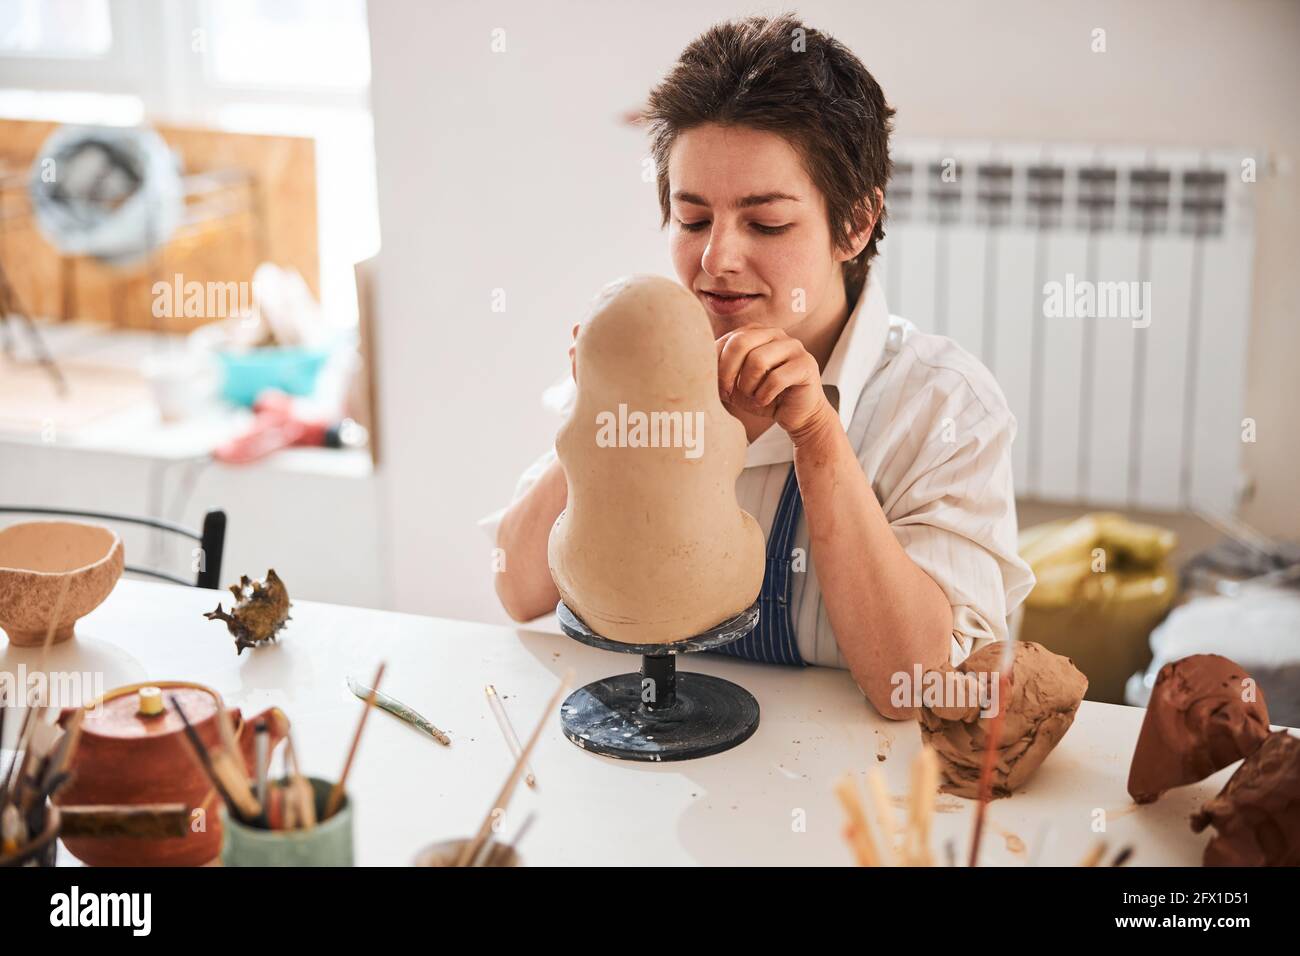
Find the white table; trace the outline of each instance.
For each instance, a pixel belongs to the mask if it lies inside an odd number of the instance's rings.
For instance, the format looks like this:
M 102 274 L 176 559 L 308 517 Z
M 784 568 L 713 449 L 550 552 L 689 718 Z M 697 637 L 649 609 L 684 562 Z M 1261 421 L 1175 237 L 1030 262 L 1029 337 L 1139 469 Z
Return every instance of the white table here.
M 278 644 L 237 655 L 224 625 L 200 617 L 230 594 L 123 579 L 103 605 L 79 622 L 77 639 L 52 649 L 48 670 L 101 673 L 105 689 L 145 680 L 185 679 L 207 684 L 249 715 L 275 704 L 288 713 L 305 772 L 334 778 L 363 704 L 344 687 L 349 674 L 368 683 L 381 659 L 388 664 L 382 688 L 420 711 L 452 736 L 453 746 L 443 747 L 383 712 L 372 714 L 351 775 L 350 790 L 356 809 L 356 862 L 361 865 L 405 865 L 424 843 L 470 834 L 485 814 L 513 762 L 486 702 L 484 684 L 496 684 L 521 738 L 526 739 L 563 671 L 574 668 L 576 685 L 635 668 L 640 658 L 597 650 L 559 636 L 534 631 L 299 601 Z M 532 810 L 537 815 L 520 848 L 526 865 L 601 864 L 628 865 L 726 864 L 839 865 L 852 861 L 841 835 L 844 818 L 831 786 L 843 772 L 881 767 L 900 813 L 920 735 L 915 722 L 894 723 L 877 715 L 845 671 L 756 665 L 709 654 L 684 657 L 681 669 L 722 675 L 751 690 L 761 705 L 761 723 L 754 737 L 729 752 L 698 760 L 661 764 L 623 762 L 583 752 L 563 737 L 557 713 L 550 713 L 533 759 L 539 787 L 519 790 L 502 827 L 507 839 Z M 982 864 L 1025 864 L 1045 824 L 1054 825 L 1040 862 L 1074 865 L 1100 837 L 1093 829 L 1104 814 L 1111 851 L 1133 842 L 1135 865 L 1198 865 L 1208 834 L 1192 835 L 1186 820 L 1204 799 L 1218 792 L 1232 768 L 1142 808 L 1131 803 L 1124 786 L 1143 711 L 1085 701 L 1066 737 L 1022 792 L 990 805 Z M 941 793 L 934 822 L 936 854 L 950 837 L 964 861 L 975 804 Z M 39 651 L 13 648 L 0 644 L 0 670 L 35 669 Z

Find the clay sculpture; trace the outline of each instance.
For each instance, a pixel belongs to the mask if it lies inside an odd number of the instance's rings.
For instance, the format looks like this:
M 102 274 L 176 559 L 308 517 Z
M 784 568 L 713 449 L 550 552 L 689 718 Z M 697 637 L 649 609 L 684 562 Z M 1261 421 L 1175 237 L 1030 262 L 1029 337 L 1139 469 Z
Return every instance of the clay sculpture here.
M 124 571 L 124 546 L 118 534 L 106 527 L 78 522 L 41 520 L 14 524 L 0 531 L 0 625 L 13 647 L 43 646 L 48 635 L 55 644 L 74 638 L 74 623 L 100 605 L 111 592 Z M 57 615 L 52 634 L 49 620 Z
M 718 395 L 716 349 L 704 307 L 681 285 L 662 277 L 638 276 L 617 281 L 604 289 L 576 341 L 577 396 L 573 411 L 557 437 L 556 450 L 568 482 L 568 504 L 551 529 L 548 556 L 551 574 L 565 604 L 599 635 L 632 645 L 668 643 L 700 634 L 750 607 L 760 591 L 765 567 L 764 534 L 754 518 L 738 506 L 735 490 L 747 447 L 744 426 L 724 409 Z
M 1032 642 L 1016 642 L 1009 684 L 1004 698 L 999 690 L 998 708 L 1005 708 L 992 777 L 992 797 L 1007 796 L 1024 784 L 1042 763 L 1070 727 L 1088 686 L 1087 678 L 1068 659 Z M 969 798 L 977 798 L 984 757 L 995 722 L 991 713 L 971 696 L 954 706 L 922 706 L 918 712 L 923 740 L 934 748 L 939 760 L 945 791 Z M 1003 645 L 998 641 L 969 656 L 956 670 L 992 686 L 1000 669 Z
M 1300 740 L 1283 730 L 1268 735 L 1233 774 L 1221 792 L 1206 803 L 1192 819 L 1192 829 L 1198 833 L 1212 825 L 1217 832 L 1206 848 L 1203 859 L 1205 866 L 1300 866 Z
M 1147 708 L 1132 761 L 1128 783 L 1129 793 L 1137 803 L 1151 803 L 1168 789 L 1199 781 L 1253 752 L 1269 734 L 1269 717 L 1263 694 L 1238 664 L 1218 654 L 1196 654 L 1167 664 L 1159 671 Z

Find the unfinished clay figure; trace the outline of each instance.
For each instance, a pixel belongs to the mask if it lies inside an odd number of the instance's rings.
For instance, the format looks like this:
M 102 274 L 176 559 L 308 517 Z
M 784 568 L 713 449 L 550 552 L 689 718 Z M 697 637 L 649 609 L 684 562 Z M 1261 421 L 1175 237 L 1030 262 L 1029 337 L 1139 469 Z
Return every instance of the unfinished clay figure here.
M 568 481 L 568 502 L 551 531 L 548 556 L 551 574 L 565 604 L 595 632 L 612 640 L 637 644 L 673 642 L 703 633 L 751 606 L 761 589 L 765 563 L 764 535 L 756 521 L 736 504 L 735 483 L 743 467 L 747 441 L 744 426 L 723 408 L 718 394 L 716 349 L 705 310 L 685 288 L 664 277 L 638 276 L 614 282 L 603 291 L 576 341 L 577 398 L 572 414 L 557 436 L 556 449 Z
M 1239 665 L 1221 655 L 1197 654 L 1167 664 L 1160 670 L 1153 688 L 1131 764 L 1128 786 L 1129 793 L 1138 804 L 1152 802 L 1168 789 L 1199 781 L 1254 752 L 1269 733 L 1269 716 L 1263 693 Z

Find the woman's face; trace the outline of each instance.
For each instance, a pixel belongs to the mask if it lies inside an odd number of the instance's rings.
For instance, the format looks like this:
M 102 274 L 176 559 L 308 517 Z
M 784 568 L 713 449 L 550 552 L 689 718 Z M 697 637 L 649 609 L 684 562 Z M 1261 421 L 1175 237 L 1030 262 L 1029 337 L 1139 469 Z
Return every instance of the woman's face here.
M 800 326 L 815 327 L 844 306 L 841 263 L 849 256 L 833 248 L 824 197 L 810 179 L 797 152 L 782 135 L 748 128 L 707 124 L 679 134 L 669 156 L 671 256 L 679 279 L 705 306 L 716 338 L 743 325 L 756 324 L 790 331 Z

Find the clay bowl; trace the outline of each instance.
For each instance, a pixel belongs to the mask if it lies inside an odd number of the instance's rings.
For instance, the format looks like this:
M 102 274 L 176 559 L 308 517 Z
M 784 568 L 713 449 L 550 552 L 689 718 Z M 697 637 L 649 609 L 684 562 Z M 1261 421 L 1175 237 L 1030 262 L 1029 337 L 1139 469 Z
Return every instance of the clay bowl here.
M 417 867 L 454 867 L 469 839 L 450 839 L 431 844 L 423 848 L 415 857 L 413 865 Z M 522 866 L 521 857 L 513 846 L 495 842 L 482 866 L 510 868 Z
M 54 644 L 73 638 L 75 622 L 98 606 L 110 593 L 124 570 L 124 548 L 118 534 L 103 526 L 65 521 L 33 521 L 16 524 L 0 530 L 0 625 L 13 646 L 42 646 L 63 587 L 68 587 L 53 637 Z

